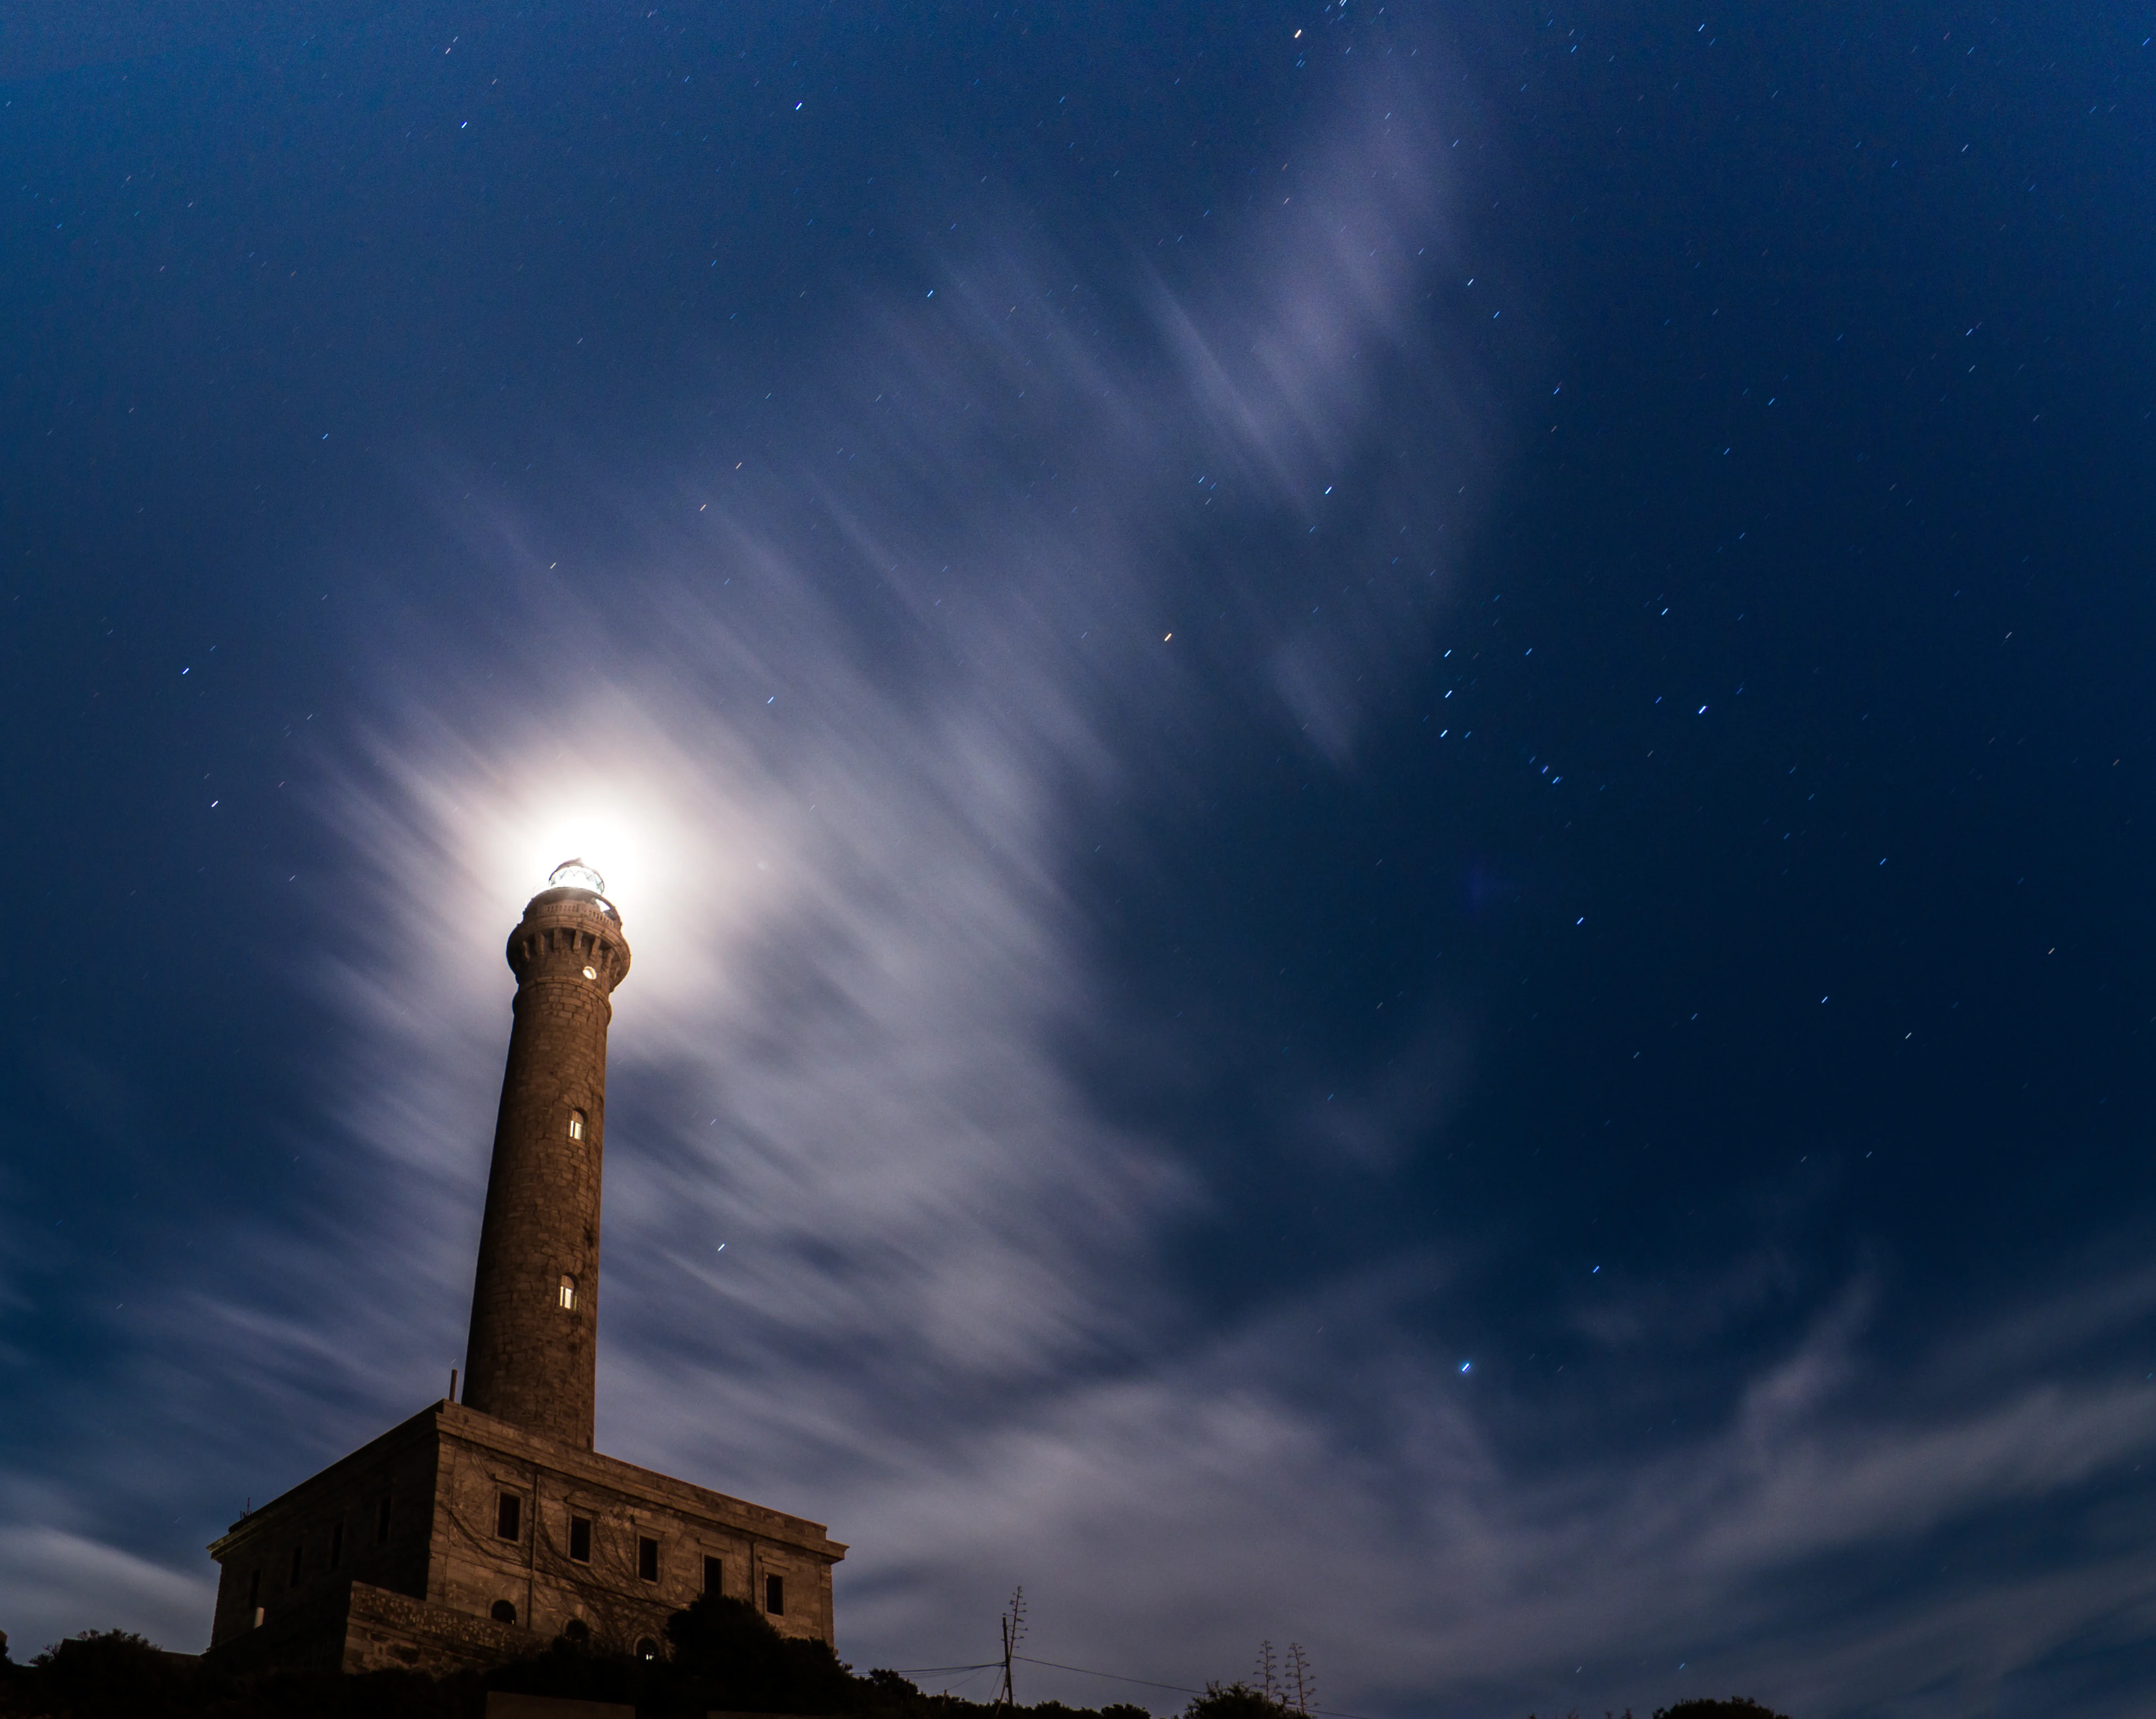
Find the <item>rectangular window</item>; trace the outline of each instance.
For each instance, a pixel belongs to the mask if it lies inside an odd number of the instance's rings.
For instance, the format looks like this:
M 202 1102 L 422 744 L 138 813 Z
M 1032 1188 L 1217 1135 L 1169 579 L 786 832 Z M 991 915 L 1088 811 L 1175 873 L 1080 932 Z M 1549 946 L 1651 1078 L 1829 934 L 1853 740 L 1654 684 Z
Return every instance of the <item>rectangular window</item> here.
M 302 1574 L 304 1544 L 295 1544 L 293 1549 L 290 1565 L 289 1586 L 295 1588 L 300 1583 Z
M 499 1496 L 496 1533 L 501 1539 L 514 1541 L 521 1538 L 521 1495 L 505 1491 Z
M 703 1592 L 711 1594 L 722 1593 L 722 1559 L 718 1557 L 707 1555 L 703 1557 Z
M 259 1608 L 261 1593 L 261 1573 L 259 1569 L 250 1573 L 249 1605 L 250 1609 Z
M 387 1543 L 390 1537 L 391 1516 L 391 1498 L 385 1496 L 381 1500 L 378 1508 L 377 1524 L 377 1543 Z
M 767 1575 L 766 1581 L 766 1609 L 767 1613 L 774 1616 L 784 1614 L 783 1578 L 778 1574 Z
M 572 1561 L 585 1563 L 591 1562 L 592 1524 L 590 1519 L 579 1516 L 572 1516 L 569 1527 L 569 1556 Z
M 341 1562 L 343 1534 L 343 1524 L 341 1518 L 333 1523 L 327 1562 L 328 1567 L 333 1569 L 338 1568 Z
M 641 1580 L 655 1583 L 659 1578 L 659 1542 L 655 1538 L 639 1537 L 638 1542 L 639 1574 Z

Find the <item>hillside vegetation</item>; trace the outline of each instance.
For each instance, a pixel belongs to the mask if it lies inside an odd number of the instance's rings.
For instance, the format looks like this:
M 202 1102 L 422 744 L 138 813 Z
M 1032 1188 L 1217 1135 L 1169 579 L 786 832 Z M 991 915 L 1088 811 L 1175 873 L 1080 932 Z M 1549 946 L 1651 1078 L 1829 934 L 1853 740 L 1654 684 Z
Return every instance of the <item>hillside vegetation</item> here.
M 1122 1702 L 1093 1710 L 1049 1701 L 1005 1710 L 949 1695 L 927 1693 L 891 1670 L 857 1675 L 823 1642 L 781 1637 L 754 1608 L 735 1599 L 707 1595 L 670 1620 L 668 1655 L 651 1660 L 590 1651 L 561 1639 L 548 1652 L 487 1671 L 434 1678 L 417 1672 L 233 1674 L 121 1631 L 90 1633 L 63 1641 L 22 1666 L 8 1660 L 0 1646 L 0 1715 L 8 1719 L 481 1719 L 489 1690 L 627 1704 L 643 1719 L 699 1719 L 714 1711 L 742 1714 L 827 1716 L 831 1719 L 1154 1719 L 1146 1707 Z M 1182 1719 L 1305 1719 L 1293 1709 L 1235 1682 L 1212 1686 L 1187 1703 Z M 1749 1701 L 1688 1701 L 1657 1712 L 1653 1719 L 1786 1719 Z

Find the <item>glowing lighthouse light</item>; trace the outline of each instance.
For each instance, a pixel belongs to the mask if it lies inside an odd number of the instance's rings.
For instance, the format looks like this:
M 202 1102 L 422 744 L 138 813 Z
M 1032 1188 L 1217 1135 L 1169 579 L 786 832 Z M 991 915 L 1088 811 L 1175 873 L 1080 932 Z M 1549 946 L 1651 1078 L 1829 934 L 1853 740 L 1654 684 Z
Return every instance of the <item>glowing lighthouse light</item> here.
M 548 879 L 549 887 L 567 887 L 586 890 L 596 895 L 603 895 L 605 892 L 604 878 L 580 856 L 563 862 L 552 871 Z

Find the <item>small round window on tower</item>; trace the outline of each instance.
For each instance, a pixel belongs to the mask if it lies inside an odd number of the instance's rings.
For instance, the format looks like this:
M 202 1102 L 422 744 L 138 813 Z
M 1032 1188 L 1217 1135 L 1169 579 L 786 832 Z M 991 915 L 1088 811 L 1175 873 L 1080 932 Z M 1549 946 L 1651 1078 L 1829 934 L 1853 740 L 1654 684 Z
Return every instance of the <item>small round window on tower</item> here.
M 587 965 L 583 969 L 583 976 L 588 981 L 596 980 L 598 975 L 595 967 Z
M 564 1310 L 574 1311 L 578 1305 L 576 1280 L 572 1275 L 564 1274 L 559 1279 L 558 1293 L 559 1306 Z
M 582 1142 L 587 1137 L 587 1116 L 582 1110 L 572 1110 L 570 1113 L 568 1129 L 569 1137 L 572 1141 Z

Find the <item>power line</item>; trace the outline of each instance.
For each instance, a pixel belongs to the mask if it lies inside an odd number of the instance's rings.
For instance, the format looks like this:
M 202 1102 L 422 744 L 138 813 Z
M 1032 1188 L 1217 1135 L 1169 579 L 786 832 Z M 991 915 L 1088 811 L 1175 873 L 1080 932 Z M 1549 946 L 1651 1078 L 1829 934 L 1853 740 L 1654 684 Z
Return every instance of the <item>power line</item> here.
M 942 1693 L 947 1696 L 963 1696 L 965 1691 L 976 1686 L 987 1672 L 996 1670 L 996 1665 L 989 1665 L 957 1676 L 954 1679 L 937 1680 L 943 1684 Z
M 892 1670 L 894 1674 L 905 1675 L 976 1670 L 992 1668 L 1002 1662 L 996 1661 L 968 1665 L 948 1665 L 920 1668 L 881 1668 Z
M 1042 1660 L 1015 1652 L 1024 1626 L 1023 1588 L 1015 1590 L 1010 1608 L 999 1620 L 1004 1656 L 998 1661 L 916 1668 L 889 1668 L 900 1675 L 978 1672 L 1000 1667 L 1004 1675 L 994 1705 L 999 1712 L 1015 1710 L 1011 1674 L 1013 1664 L 1019 1662 L 1197 1696 L 1209 1693 L 1192 1687 Z M 1369 1716 L 1319 1706 L 1306 1698 L 1314 1692 L 1306 1654 L 1299 1644 L 1290 1644 L 1292 1660 L 1291 1684 L 1296 1696 L 1299 1719 L 1318 1716 L 1324 1719 L 1366 1719 Z M 1261 1645 L 1265 1700 L 1274 1701 L 1271 1645 L 1269 1640 Z
M 1204 1691 L 1148 1680 L 1137 1679 L 1124 1675 L 1033 1659 L 1029 1656 L 1018 1655 L 1024 1662 L 1092 1675 L 1196 1695 L 1204 1694 Z
M 1188 1687 L 1106 1672 L 1034 1659 L 1030 1656 L 1014 1655 L 1022 1661 L 1068 1671 L 1195 1695 L 1203 1695 L 1205 1691 Z M 1364 1716 L 1314 1706 L 1309 1710 L 1312 1714 L 1325 1716 L 1325 1719 L 1371 1719 L 1371 1716 Z

